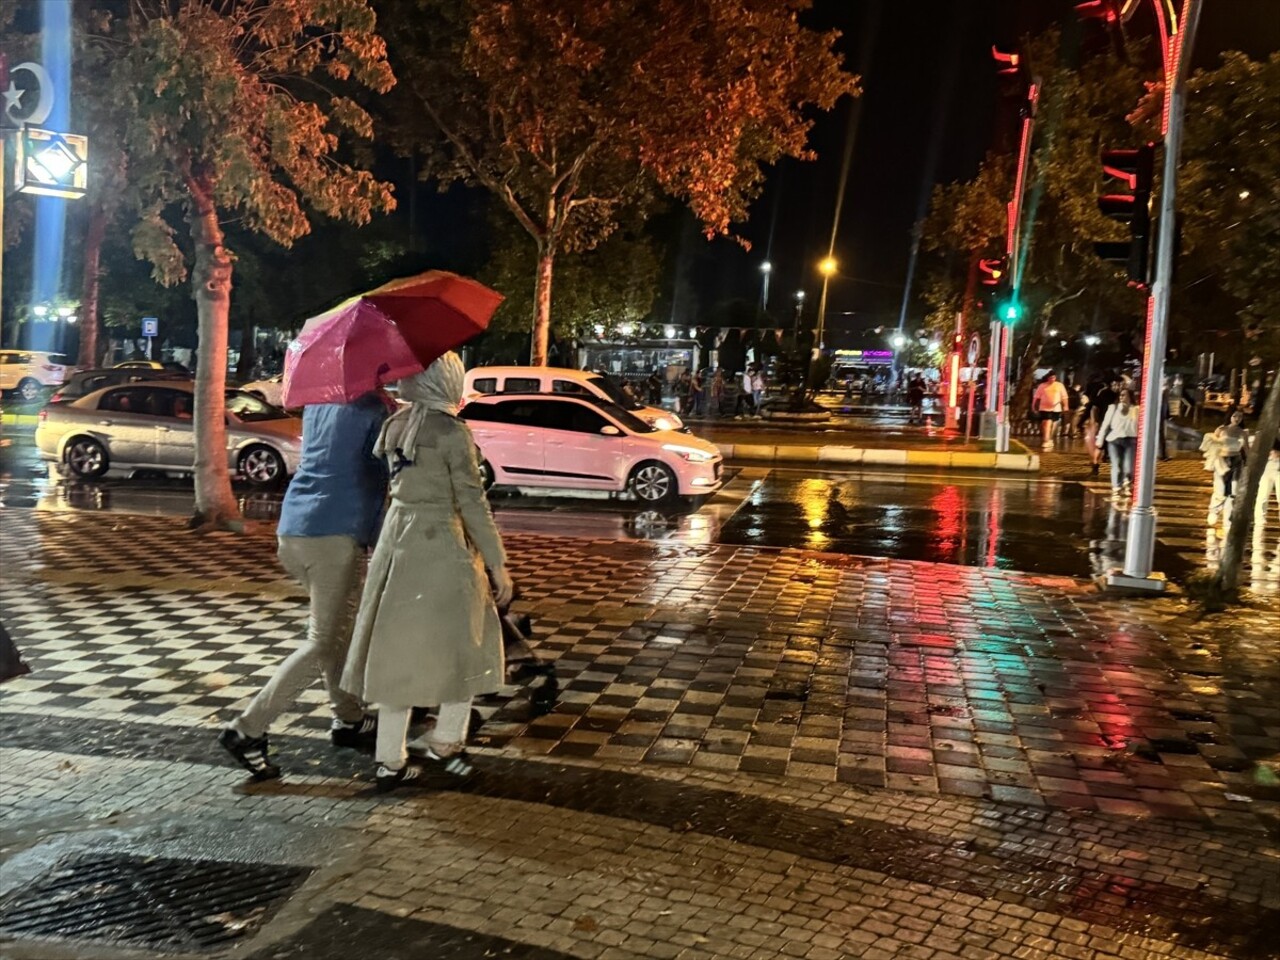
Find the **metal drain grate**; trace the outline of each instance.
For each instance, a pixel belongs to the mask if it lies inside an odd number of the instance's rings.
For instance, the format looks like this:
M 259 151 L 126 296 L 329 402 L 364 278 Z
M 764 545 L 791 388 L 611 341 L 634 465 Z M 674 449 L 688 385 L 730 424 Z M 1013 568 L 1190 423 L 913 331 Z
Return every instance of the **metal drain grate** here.
M 259 928 L 312 871 L 307 867 L 201 860 L 148 858 L 125 855 L 91 855 L 60 863 L 27 887 L 0 903 L 0 930 L 21 936 L 84 939 L 157 947 L 211 948 L 242 938 Z

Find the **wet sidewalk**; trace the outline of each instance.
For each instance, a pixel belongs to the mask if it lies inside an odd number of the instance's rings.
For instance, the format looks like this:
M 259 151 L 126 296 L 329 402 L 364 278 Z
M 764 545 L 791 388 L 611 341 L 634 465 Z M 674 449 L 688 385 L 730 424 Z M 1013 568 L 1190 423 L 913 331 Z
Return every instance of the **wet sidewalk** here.
M 193 538 L 173 519 L 7 511 L 0 518 L 0 615 L 36 671 L 0 690 L 0 937 L 37 909 L 20 898 L 60 864 L 67 878 L 127 875 L 140 884 L 166 864 L 252 864 L 264 871 L 251 919 L 199 903 L 199 916 L 224 916 L 221 945 L 254 936 L 254 959 L 351 956 L 686 957 L 1029 957 L 1268 956 L 1280 934 L 1280 667 L 1275 659 L 1280 610 L 1249 610 L 1199 621 L 1181 601 L 1107 599 L 1079 580 L 786 550 L 511 535 L 507 542 L 543 656 L 555 657 L 563 694 L 546 716 L 511 696 L 485 703 L 477 753 L 483 773 L 467 792 L 371 793 L 369 758 L 328 747 L 323 694 L 316 688 L 272 732 L 288 775 L 281 783 L 251 788 L 214 752 L 214 733 L 295 644 L 306 607 L 274 561 L 271 533 Z M 54 954 L 31 928 L 4 948 L 15 956 L 93 956 L 137 939 L 108 933 Z M 197 923 L 186 941 L 150 947 L 169 954 L 202 949 Z

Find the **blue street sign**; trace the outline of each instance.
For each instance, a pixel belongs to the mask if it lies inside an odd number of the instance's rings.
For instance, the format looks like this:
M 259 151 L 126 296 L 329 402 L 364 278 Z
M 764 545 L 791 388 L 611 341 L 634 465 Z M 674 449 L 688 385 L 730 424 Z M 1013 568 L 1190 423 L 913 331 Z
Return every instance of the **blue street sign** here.
M 144 317 L 142 320 L 142 336 L 148 338 L 158 336 L 158 318 L 150 317 Z

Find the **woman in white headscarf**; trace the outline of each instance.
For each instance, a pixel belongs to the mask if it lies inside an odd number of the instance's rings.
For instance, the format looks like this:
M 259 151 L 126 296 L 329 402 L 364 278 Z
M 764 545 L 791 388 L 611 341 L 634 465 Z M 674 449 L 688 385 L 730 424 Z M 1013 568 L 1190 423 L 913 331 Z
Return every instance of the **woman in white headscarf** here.
M 497 691 L 504 677 L 502 631 L 495 604 L 509 604 L 513 590 L 502 541 L 491 515 L 478 471 L 474 441 L 468 428 L 456 415 L 462 395 L 464 368 L 456 353 L 448 353 L 419 374 L 399 382 L 400 398 L 412 402 L 386 421 L 374 452 L 387 458 L 391 470 L 390 505 L 371 561 L 342 682 L 343 689 L 379 706 L 375 780 L 382 791 L 423 775 L 424 764 L 410 763 L 405 745 L 412 706 L 441 707 L 424 758 L 427 769 L 461 778 L 472 772 L 463 749 L 473 696 Z

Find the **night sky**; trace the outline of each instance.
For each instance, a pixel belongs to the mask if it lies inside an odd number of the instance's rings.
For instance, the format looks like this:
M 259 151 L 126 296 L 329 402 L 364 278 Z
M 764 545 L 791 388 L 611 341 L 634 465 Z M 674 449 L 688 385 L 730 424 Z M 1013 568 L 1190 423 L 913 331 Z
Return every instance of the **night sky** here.
M 859 0 L 818 0 L 808 22 L 841 30 L 845 63 L 863 75 L 861 114 L 836 245 L 841 275 L 830 283 L 828 310 L 829 344 L 839 347 L 841 327 L 896 326 L 911 243 L 911 231 L 930 184 L 971 178 L 988 148 L 1017 125 L 1011 106 L 1001 107 L 991 45 L 1010 50 L 1019 36 L 1057 22 L 1076 30 L 1072 0 Z M 792 318 L 795 290 L 806 289 L 808 309 L 815 312 L 821 281 L 815 267 L 827 249 L 852 102 L 846 98 L 832 113 L 820 116 L 810 137 L 819 160 L 807 163 L 785 161 L 775 170 L 740 234 L 753 244 L 748 253 L 727 240 L 687 243 L 685 253 L 696 257 L 697 292 L 704 305 L 724 298 L 760 296 L 760 263 L 767 255 L 773 265 L 769 297 L 772 314 Z M 1220 0 L 1206 4 L 1196 48 L 1196 63 L 1214 63 L 1217 51 L 1239 48 L 1260 57 L 1280 47 L 1280 21 L 1275 0 Z M 911 302 L 907 328 L 924 313 L 922 304 Z M 860 62 L 868 32 L 872 38 L 869 63 Z M 931 143 L 936 137 L 936 167 L 928 173 Z M 1135 18 L 1129 29 L 1144 30 L 1145 22 Z

